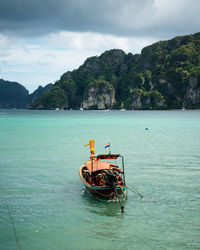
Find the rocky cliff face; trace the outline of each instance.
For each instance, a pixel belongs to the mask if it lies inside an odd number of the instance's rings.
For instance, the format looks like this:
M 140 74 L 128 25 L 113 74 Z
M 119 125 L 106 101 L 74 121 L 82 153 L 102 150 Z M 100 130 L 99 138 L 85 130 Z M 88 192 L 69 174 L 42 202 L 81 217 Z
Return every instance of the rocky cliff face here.
M 114 88 L 107 82 L 103 80 L 98 80 L 100 81 L 95 81 L 93 82 L 89 85 L 82 104 L 83 109 L 105 109 L 109 108 L 110 109 L 112 108 L 115 101 L 114 94 Z
M 136 109 L 141 109 L 142 107 L 146 109 L 162 109 L 165 102 L 164 98 L 157 90 L 153 90 L 146 92 L 141 89 L 136 88 L 131 91 L 131 109 L 135 110 Z
M 187 87 L 186 94 L 184 99 L 186 100 L 184 102 L 187 109 L 187 107 L 192 107 L 197 108 L 195 107 L 200 107 L 200 78 L 199 80 L 197 76 L 191 76 L 189 80 L 189 83 Z

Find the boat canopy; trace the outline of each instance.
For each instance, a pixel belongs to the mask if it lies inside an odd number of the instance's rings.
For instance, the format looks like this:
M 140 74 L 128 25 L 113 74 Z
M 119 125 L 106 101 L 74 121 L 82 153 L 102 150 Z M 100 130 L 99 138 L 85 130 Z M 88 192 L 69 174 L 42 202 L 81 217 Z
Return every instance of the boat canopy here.
M 94 172 L 96 171 L 110 169 L 112 167 L 116 167 L 118 166 L 112 163 L 106 162 L 105 162 L 94 160 L 92 164 L 92 162 L 90 159 L 85 165 L 88 169 L 90 172 Z
M 103 155 L 99 155 L 97 156 L 97 160 L 102 159 L 116 159 L 121 155 L 119 154 L 107 154 Z

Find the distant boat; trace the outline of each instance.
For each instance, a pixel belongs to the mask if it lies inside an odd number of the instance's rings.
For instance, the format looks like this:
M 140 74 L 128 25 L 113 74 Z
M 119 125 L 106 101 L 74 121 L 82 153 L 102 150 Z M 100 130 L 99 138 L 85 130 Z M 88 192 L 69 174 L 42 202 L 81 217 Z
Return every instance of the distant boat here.
M 82 111 L 84 110 L 81 106 L 79 110 Z
M 120 109 L 120 111 L 127 111 L 124 109 Z
M 110 154 L 112 153 L 100 155 L 95 156 L 95 151 L 94 146 L 95 140 L 90 140 L 89 142 L 91 155 L 89 160 L 80 167 L 79 174 L 80 178 L 83 183 L 88 191 L 97 196 L 106 200 L 117 199 L 120 203 L 122 211 L 123 213 L 123 207 L 121 204 L 121 198 L 125 199 L 127 187 L 125 182 L 124 163 L 124 157 L 119 154 Z M 116 163 L 107 162 L 103 160 L 115 160 L 120 158 L 121 160 L 122 170 Z
M 55 110 L 61 110 L 59 108 L 55 108 Z
M 187 110 L 185 108 L 185 104 L 183 103 L 182 111 L 183 111 Z

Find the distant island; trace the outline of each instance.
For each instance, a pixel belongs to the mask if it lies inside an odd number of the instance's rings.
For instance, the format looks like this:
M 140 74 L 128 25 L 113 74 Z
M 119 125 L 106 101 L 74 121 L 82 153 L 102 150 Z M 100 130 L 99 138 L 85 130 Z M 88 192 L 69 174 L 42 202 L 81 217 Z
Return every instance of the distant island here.
M 26 89 L 18 83 L 0 80 L 0 108 L 19 108 L 42 109 L 126 109 L 130 110 L 137 109 L 155 110 L 156 109 L 180 109 L 184 107 L 189 109 L 200 108 L 200 32 L 191 35 L 179 36 L 167 41 L 160 41 L 142 49 L 141 54 L 134 55 L 130 53 L 126 54 L 124 51 L 117 49 L 106 51 L 98 57 L 96 56 L 88 58 L 78 69 L 64 73 L 55 84 L 49 84 L 44 87 L 40 87 L 30 95 Z

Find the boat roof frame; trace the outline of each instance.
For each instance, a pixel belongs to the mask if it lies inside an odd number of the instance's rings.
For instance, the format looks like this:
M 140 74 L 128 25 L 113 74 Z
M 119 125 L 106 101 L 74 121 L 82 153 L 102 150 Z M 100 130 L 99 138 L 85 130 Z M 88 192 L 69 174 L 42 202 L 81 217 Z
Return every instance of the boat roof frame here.
M 116 159 L 122 155 L 119 154 L 100 154 L 102 155 L 98 155 L 96 158 L 97 160 L 102 159 Z

